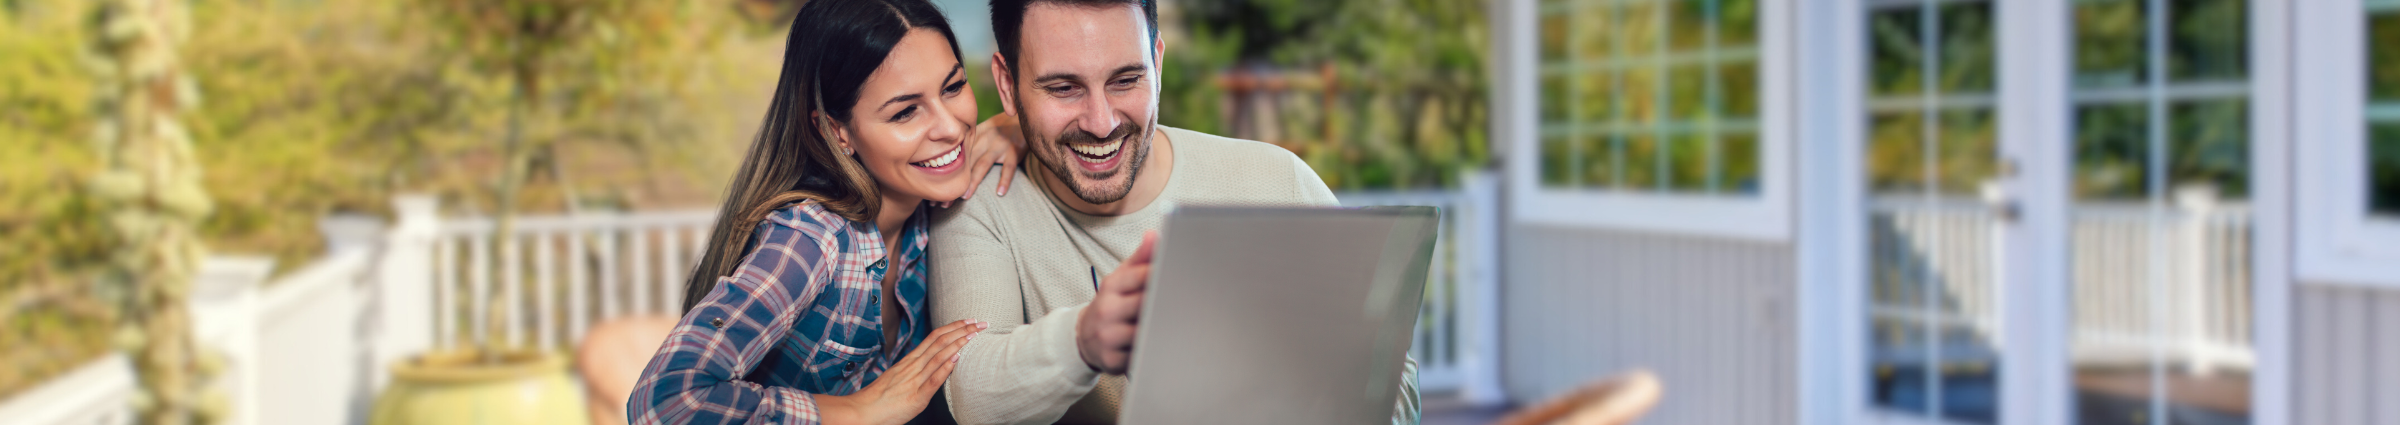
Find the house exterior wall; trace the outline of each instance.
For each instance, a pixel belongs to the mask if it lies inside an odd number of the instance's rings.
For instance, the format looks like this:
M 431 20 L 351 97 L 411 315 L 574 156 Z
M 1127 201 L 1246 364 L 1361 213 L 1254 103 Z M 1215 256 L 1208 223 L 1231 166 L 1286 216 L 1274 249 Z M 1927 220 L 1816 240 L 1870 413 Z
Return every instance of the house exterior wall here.
M 1581 384 L 1632 368 L 1648 368 L 1657 374 L 1665 387 L 1663 399 L 1644 424 L 1747 424 L 1788 423 L 1796 416 L 1797 338 L 1794 254 L 1791 245 L 1519 223 L 1509 229 L 1501 298 L 1503 386 L 1517 403 L 1528 404 L 1566 393 Z
M 2400 424 L 2400 290 L 2367 288 L 2351 285 L 2334 285 L 2303 282 L 2294 288 L 2293 370 L 2296 376 L 2293 382 L 2293 424 L 2333 425 Z

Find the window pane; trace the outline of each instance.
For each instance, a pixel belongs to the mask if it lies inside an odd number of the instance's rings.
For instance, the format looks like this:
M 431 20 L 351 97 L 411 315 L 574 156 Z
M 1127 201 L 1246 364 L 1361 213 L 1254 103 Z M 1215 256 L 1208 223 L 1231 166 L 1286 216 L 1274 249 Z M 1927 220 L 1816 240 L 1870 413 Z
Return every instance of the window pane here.
M 1577 100 L 1569 96 L 1542 96 L 1540 103 L 1542 122 L 1564 122 L 1571 118 L 1569 102 Z M 1544 93 L 1570 93 L 1574 92 L 1567 77 L 1560 74 L 1544 73 L 1540 82 L 1540 90 Z
M 2117 104 L 2079 107 L 2076 112 L 2077 135 L 2074 153 L 2076 162 L 2074 180 L 2075 196 L 2079 199 L 2138 199 L 2146 193 L 2146 163 L 2148 150 L 2146 106 L 2139 104 Z
M 1661 182 L 1660 163 L 1658 155 L 1660 150 L 1655 137 L 1651 134 L 1644 133 L 1627 136 L 1622 152 L 1622 178 L 1618 187 L 1633 190 L 1656 190 Z
M 1706 41 L 1708 20 L 1708 14 L 1713 13 L 1714 2 L 1703 0 L 1670 0 L 1674 4 L 1670 7 L 1671 15 L 1667 24 L 1671 48 L 1678 51 L 1688 51 L 1700 49 Z
M 1990 109 L 1944 111 L 1940 145 L 1940 182 L 1945 192 L 1964 194 L 1979 193 L 1982 184 L 1995 176 L 1998 156 L 1994 115 Z
M 1865 161 L 1870 192 L 1900 194 L 1917 192 L 1924 188 L 1924 153 L 1922 120 L 1917 112 L 1877 114 L 1871 118 L 1866 157 Z
M 2369 185 L 2370 197 L 2369 208 L 2372 214 L 2400 218 L 2400 123 L 2380 123 L 2372 126 L 2370 133 Z
M 2213 186 L 2219 196 L 2232 199 L 2246 199 L 2249 156 L 2247 102 L 2239 99 L 2174 104 L 2170 109 L 2170 120 L 2174 124 L 2169 133 L 2168 165 L 2169 183 L 2178 186 L 2203 184 Z
M 1579 182 L 1576 176 L 1576 150 L 1574 138 L 1563 135 L 1546 136 L 1542 142 L 1542 157 L 1541 178 L 1544 187 L 1575 187 Z
M 1867 37 L 1870 51 L 1870 93 L 1874 95 L 1906 95 L 1922 93 L 1922 72 L 1923 66 L 1920 24 L 1922 14 L 1918 8 L 1894 8 L 1873 13 L 1870 17 Z
M 2088 0 L 2076 3 L 2075 82 L 2078 87 L 2107 87 L 2136 85 L 2145 81 L 2143 67 L 2146 62 L 2144 34 L 2146 27 L 2143 12 L 2144 1 L 2135 0 Z
M 2169 39 L 2169 81 L 2241 79 L 2246 75 L 2246 4 L 2240 0 L 2171 0 L 2169 4 L 2169 31 L 2173 32 Z
M 1666 162 L 1664 171 L 1669 188 L 1683 192 L 1701 192 L 1707 190 L 1710 170 L 1710 147 L 1707 139 L 1700 132 L 1684 132 L 1668 138 L 1669 142 L 1666 146 Z
M 1994 64 L 1995 46 L 1990 2 L 1963 2 L 1944 5 L 1940 24 L 1943 36 L 1941 72 L 1943 77 L 1940 82 L 1944 92 L 1990 92 L 1994 84 Z
M 1562 63 L 1567 62 L 1569 49 L 1567 44 L 1570 28 L 1566 14 L 1549 14 L 1541 17 L 1540 28 L 1541 37 L 1540 60 L 1543 64 Z
M 1707 80 L 1706 68 L 1699 66 L 1683 66 L 1670 69 L 1665 75 L 1669 82 L 1670 91 L 1669 104 L 1673 109 L 1668 119 L 1688 125 L 1703 120 L 1709 113 L 1705 92 Z
M 1545 93 L 1578 93 L 1573 97 L 1580 112 L 1574 120 L 1585 123 L 1600 123 L 1611 122 L 1620 119 L 1618 100 L 1613 94 L 1622 92 L 1623 81 L 1619 80 L 1620 73 L 1616 69 L 1603 68 L 1583 70 L 1583 75 L 1579 77 L 1580 89 L 1572 91 L 1550 91 Z M 1547 96 L 1552 99 L 1565 96 Z
M 1620 165 L 1623 161 L 1619 157 L 1623 136 L 1618 135 L 1592 139 L 1586 144 L 1582 156 L 1583 172 L 1582 177 L 1587 187 L 1617 187 L 1621 184 L 1618 179 Z
M 1758 100 L 1757 68 L 1755 62 L 1748 61 L 1721 64 L 1719 71 L 1720 87 L 1723 105 L 1726 120 L 1752 120 L 1758 116 Z
M 2400 101 L 2400 13 L 2385 13 L 2369 16 L 2369 39 L 2366 44 L 2370 60 L 2368 71 L 2370 100 L 2378 102 L 2389 102 Z
M 1721 143 L 1725 174 L 1719 190 L 1726 193 L 1753 195 L 1758 193 L 1760 184 L 1759 152 L 1759 144 L 1755 134 L 1745 132 L 1727 135 Z

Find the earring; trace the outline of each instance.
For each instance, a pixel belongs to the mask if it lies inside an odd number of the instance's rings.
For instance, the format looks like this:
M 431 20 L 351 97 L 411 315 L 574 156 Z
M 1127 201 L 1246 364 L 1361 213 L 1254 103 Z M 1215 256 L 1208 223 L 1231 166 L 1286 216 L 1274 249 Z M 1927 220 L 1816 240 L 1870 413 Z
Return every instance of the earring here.
M 854 154 L 854 151 L 850 147 L 845 145 L 846 146 L 840 146 L 841 155 L 848 156 Z

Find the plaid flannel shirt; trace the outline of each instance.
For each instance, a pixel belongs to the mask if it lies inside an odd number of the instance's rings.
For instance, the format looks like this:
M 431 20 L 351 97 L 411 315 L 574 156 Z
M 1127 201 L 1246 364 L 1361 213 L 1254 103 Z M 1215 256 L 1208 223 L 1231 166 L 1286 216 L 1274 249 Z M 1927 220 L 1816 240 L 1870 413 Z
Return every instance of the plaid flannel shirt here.
M 848 395 L 867 385 L 916 346 L 930 330 L 925 302 L 927 214 L 921 209 L 908 220 L 899 236 L 901 275 L 894 285 L 905 312 L 902 326 L 885 327 L 881 323 L 880 283 L 885 273 L 886 248 L 873 224 L 852 222 L 830 212 L 815 202 L 801 202 L 778 211 L 759 224 L 741 267 L 732 276 L 720 277 L 715 287 L 685 315 L 644 370 L 626 409 L 632 424 L 742 423 L 817 424 L 822 420 L 811 394 Z M 883 331 L 898 329 L 897 350 L 884 347 Z

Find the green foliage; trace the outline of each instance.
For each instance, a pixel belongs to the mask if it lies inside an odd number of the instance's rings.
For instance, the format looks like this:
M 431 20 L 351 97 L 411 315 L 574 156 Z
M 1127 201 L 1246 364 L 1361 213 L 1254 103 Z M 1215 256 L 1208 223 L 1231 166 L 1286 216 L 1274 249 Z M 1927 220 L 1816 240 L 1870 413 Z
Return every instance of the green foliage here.
M 113 326 L 109 314 L 77 283 L 107 260 L 105 231 L 89 198 L 81 195 L 82 182 L 92 171 L 90 100 L 93 95 L 85 47 L 89 41 L 79 32 L 86 5 L 70 2 L 0 7 L 0 56 L 9 59 L 0 62 L 0 243 L 9 253 L 0 257 L 0 399 L 80 364 L 110 349 L 106 337 Z
M 1270 75 L 1294 83 L 1269 123 L 1284 140 L 1268 140 L 1293 150 L 1311 165 L 1330 186 L 1338 189 L 1436 187 L 1455 183 L 1459 171 L 1480 167 L 1487 161 L 1485 53 L 1488 39 L 1482 0 L 1230 0 L 1181 3 L 1181 21 L 1162 25 L 1181 25 L 1187 32 L 1179 45 L 1171 39 L 1162 77 L 1162 123 L 1220 134 L 1240 134 L 1223 112 L 1230 97 L 1218 78 L 1238 69 L 1249 75 Z

